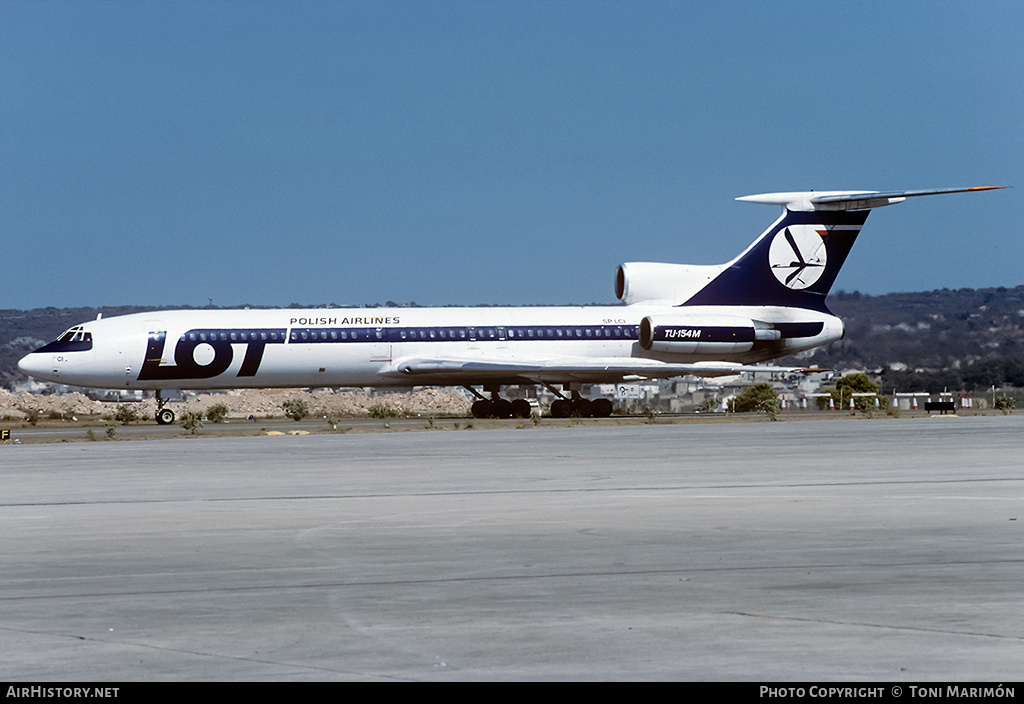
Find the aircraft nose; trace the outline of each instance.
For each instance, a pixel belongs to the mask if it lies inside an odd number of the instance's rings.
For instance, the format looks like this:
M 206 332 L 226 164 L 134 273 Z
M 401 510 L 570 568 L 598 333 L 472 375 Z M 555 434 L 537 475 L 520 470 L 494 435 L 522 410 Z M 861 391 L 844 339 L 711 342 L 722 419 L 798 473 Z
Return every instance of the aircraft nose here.
M 53 372 L 49 354 L 31 353 L 19 360 L 18 365 L 19 370 L 28 375 L 37 378 L 45 378 Z

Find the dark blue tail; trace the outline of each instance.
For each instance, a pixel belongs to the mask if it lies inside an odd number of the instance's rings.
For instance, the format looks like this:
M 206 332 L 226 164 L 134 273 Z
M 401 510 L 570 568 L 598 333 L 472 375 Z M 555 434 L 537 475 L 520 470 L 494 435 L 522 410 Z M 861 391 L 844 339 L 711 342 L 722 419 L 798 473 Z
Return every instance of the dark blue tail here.
M 787 209 L 783 215 L 743 253 L 727 265 L 723 272 L 682 305 L 763 305 L 807 308 L 826 312 L 825 299 L 852 247 L 869 211 L 795 211 Z
M 825 299 L 871 209 L 899 203 L 911 197 L 998 189 L 1004 187 L 973 187 L 887 192 L 849 191 L 773 193 L 742 197 L 736 200 L 784 206 L 784 214 L 742 254 L 724 267 L 723 271 L 682 305 L 741 305 L 802 307 L 826 312 Z

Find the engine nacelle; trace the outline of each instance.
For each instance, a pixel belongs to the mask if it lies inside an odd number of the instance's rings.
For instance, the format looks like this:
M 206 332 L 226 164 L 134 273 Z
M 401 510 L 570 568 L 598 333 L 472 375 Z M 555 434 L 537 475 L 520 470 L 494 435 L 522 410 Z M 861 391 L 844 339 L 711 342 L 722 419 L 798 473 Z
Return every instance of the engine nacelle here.
M 681 354 L 718 354 L 741 353 L 751 350 L 756 341 L 771 341 L 780 339 L 781 333 L 766 323 L 736 316 L 722 315 L 683 315 L 647 316 L 641 320 L 639 342 L 645 350 Z
M 689 265 L 643 262 L 629 262 L 619 266 L 616 273 L 615 286 L 615 295 L 627 305 L 642 302 L 657 302 L 680 305 L 697 293 L 722 272 L 723 265 Z

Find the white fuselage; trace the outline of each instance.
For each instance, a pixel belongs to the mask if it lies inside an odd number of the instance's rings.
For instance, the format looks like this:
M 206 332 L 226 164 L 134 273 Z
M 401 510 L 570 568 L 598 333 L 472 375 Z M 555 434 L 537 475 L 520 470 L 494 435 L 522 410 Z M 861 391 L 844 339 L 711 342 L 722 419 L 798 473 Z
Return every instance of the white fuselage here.
M 620 367 L 643 363 L 636 376 L 663 377 L 680 373 L 659 373 L 658 368 L 708 360 L 748 364 L 809 349 L 842 338 L 842 322 L 832 315 L 803 309 L 774 307 L 728 307 L 727 314 L 773 323 L 822 323 L 817 335 L 735 346 L 735 351 L 680 353 L 643 349 L 638 341 L 639 324 L 645 316 L 723 314 L 722 307 L 687 307 L 631 305 L 599 307 L 313 309 L 156 311 L 91 321 L 77 327 L 90 344 L 52 344 L 25 357 L 18 366 L 33 377 L 74 386 L 139 389 L 203 389 L 269 387 L 330 387 L 505 384 L 581 380 L 604 381 L 625 376 L 583 371 L 567 379 L 544 369 L 580 366 L 580 360 L 595 360 Z M 480 372 L 460 368 L 472 364 L 530 366 L 532 371 Z M 405 374 L 416 365 L 402 367 L 407 360 L 442 361 L 425 374 Z

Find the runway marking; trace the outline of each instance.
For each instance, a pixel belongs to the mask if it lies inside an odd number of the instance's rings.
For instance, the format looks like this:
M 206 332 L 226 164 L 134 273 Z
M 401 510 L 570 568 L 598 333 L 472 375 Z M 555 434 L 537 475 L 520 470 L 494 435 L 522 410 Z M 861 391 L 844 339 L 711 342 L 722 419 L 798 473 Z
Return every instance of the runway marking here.
M 746 612 L 726 611 L 720 613 L 744 617 L 766 620 L 796 622 L 845 626 L 852 626 L 885 630 L 889 630 L 975 637 L 990 638 L 1017 641 L 1024 641 L 1024 636 L 1018 636 L 988 633 L 959 631 L 887 624 L 881 624 L 866 622 L 842 621 L 791 616 L 779 616 L 767 614 L 757 614 Z
M 958 484 L 987 484 L 1007 482 L 1024 482 L 1024 477 L 1011 477 L 972 478 L 936 480 L 873 480 L 857 482 L 834 482 L 759 484 L 687 485 L 640 487 L 547 488 L 506 490 L 427 491 L 399 493 L 299 495 L 157 499 L 92 500 L 40 502 L 0 502 L 1 507 L 132 505 L 191 503 L 212 503 L 323 500 L 368 499 L 410 497 L 517 495 L 569 494 L 638 492 L 642 493 L 662 491 L 669 492 L 711 490 L 760 489 L 766 490 L 841 487 L 918 485 L 931 486 Z M 885 499 L 912 498 L 916 499 L 963 498 L 979 499 L 983 497 L 941 497 L 909 495 L 893 495 Z M 995 500 L 1019 500 L 1024 497 L 998 497 L 986 497 Z M 749 498 L 764 498 L 758 495 Z M 730 495 L 730 499 L 741 498 Z M 712 498 L 725 498 L 708 495 Z
M 204 589 L 178 589 L 71 593 L 67 594 L 0 597 L 0 602 L 7 602 L 78 598 L 99 598 L 129 596 L 161 596 L 165 595 L 255 592 L 319 589 L 335 589 L 369 587 L 388 587 L 472 583 L 524 581 L 551 579 L 574 579 L 584 577 L 622 577 L 739 572 L 787 571 L 795 570 L 880 569 L 919 567 L 933 568 L 955 566 L 971 567 L 999 565 L 1024 565 L 1024 558 L 1014 559 L 876 563 L 821 563 L 790 565 L 772 565 L 721 567 L 698 567 L 634 570 L 612 570 L 554 573 L 455 577 L 404 580 L 400 579 L 344 582 L 321 582 L 308 584 L 224 587 Z M 153 575 L 135 575 L 134 578 L 145 578 Z
M 128 640 L 99 638 L 94 636 L 84 636 L 67 633 L 56 633 L 49 631 L 39 631 L 6 627 L 0 627 L 0 632 L 39 636 L 61 639 L 127 647 L 133 647 L 152 651 L 191 655 L 201 657 L 230 661 L 262 664 L 295 669 L 301 671 L 327 672 L 344 675 L 393 681 L 421 681 L 411 677 L 402 677 L 371 672 L 370 673 L 322 666 L 225 654 L 180 648 L 175 648 Z

